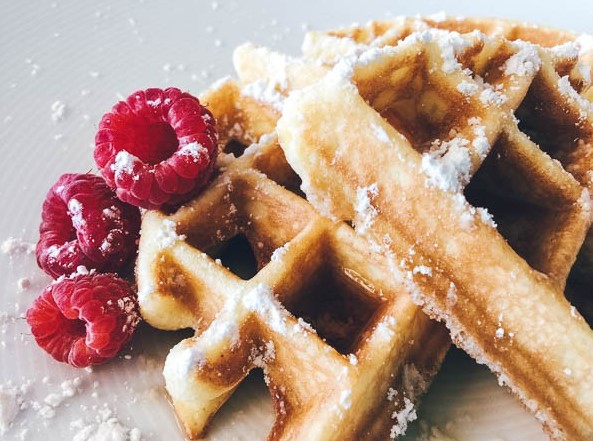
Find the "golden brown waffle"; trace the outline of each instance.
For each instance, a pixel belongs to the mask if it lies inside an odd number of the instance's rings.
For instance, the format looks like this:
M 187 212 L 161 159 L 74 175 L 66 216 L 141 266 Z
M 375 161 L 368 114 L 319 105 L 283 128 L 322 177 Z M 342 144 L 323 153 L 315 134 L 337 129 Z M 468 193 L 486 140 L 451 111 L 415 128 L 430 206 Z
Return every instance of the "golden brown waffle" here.
M 493 37 L 485 47 L 479 49 L 479 58 L 471 60 L 463 56 L 458 57 L 462 65 L 487 82 L 497 86 L 496 57 L 504 57 L 509 54 L 500 48 L 507 41 L 520 41 L 529 42 L 547 49 L 542 71 L 528 89 L 527 98 L 517 107 L 511 106 L 520 122 L 521 129 L 527 134 L 548 154 L 561 162 L 566 170 L 573 174 L 582 185 L 593 191 L 593 153 L 591 145 L 593 138 L 593 129 L 582 123 L 574 130 L 574 122 L 580 119 L 582 109 L 590 115 L 593 108 L 587 101 L 593 101 L 593 37 L 515 21 L 498 19 L 449 17 L 440 14 L 431 18 L 417 18 L 403 17 L 382 21 L 371 21 L 362 26 L 355 26 L 323 32 L 311 32 L 307 34 L 303 48 L 306 58 L 325 65 L 331 65 L 344 56 L 374 47 L 394 46 L 413 33 L 434 30 L 441 30 L 462 33 L 478 32 Z M 587 276 L 593 273 L 593 230 L 586 239 L 576 268 L 571 289 L 583 285 L 587 291 L 593 289 L 593 280 Z M 571 108 L 554 109 L 559 102 Z M 553 90 L 551 94 L 543 93 L 544 90 Z
M 388 262 L 395 280 L 407 279 L 409 291 L 429 315 L 446 323 L 456 344 L 497 373 L 501 383 L 509 386 L 542 423 L 553 440 L 593 439 L 593 332 L 562 292 L 591 223 L 591 201 L 587 186 L 590 171 L 593 111 L 573 87 L 580 87 L 558 66 L 569 66 L 558 62 L 557 51 L 476 32 L 466 35 L 440 30 L 423 29 L 402 39 L 395 37 L 396 46 L 366 47 L 343 53 L 342 48 L 353 43 L 341 37 L 330 47 L 339 48 L 340 57 L 322 62 L 336 65 L 330 74 L 310 87 L 289 95 L 276 131 L 288 161 L 303 180 L 302 187 L 311 203 L 337 220 L 363 222 L 359 231 Z M 364 28 L 355 39 L 379 41 L 375 30 L 366 37 Z M 359 198 L 369 195 L 362 206 Z
M 137 274 L 142 316 L 153 326 L 166 330 L 195 328 L 195 337 L 180 342 L 168 355 L 164 369 L 167 391 L 188 437 L 199 438 L 216 412 L 253 368 L 263 368 L 277 417 L 268 439 L 297 440 L 341 440 L 384 439 L 402 434 L 415 415 L 414 403 L 430 382 L 450 344 L 445 328 L 429 320 L 411 300 L 403 282 L 392 277 L 387 261 L 345 223 L 334 223 L 318 215 L 307 201 L 295 192 L 300 182 L 287 164 L 274 136 L 265 134 L 272 130 L 278 115 L 273 106 L 250 97 L 232 81 L 223 82 L 202 98 L 216 116 L 225 148 L 241 156 L 236 159 L 226 156 L 219 164 L 221 173 L 197 199 L 170 215 L 148 211 L 143 220 Z M 236 247 L 235 238 L 241 236 L 247 240 L 257 263 L 256 273 L 243 280 L 215 259 L 223 246 Z M 241 147 L 255 140 L 260 141 L 242 153 Z

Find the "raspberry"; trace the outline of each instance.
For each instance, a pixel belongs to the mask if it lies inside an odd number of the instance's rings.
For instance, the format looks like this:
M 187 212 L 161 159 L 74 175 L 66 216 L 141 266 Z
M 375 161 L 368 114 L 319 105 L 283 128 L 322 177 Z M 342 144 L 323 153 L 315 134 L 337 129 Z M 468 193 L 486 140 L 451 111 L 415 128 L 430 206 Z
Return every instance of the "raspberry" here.
M 74 272 L 78 266 L 83 266 L 101 271 L 117 271 L 127 263 L 135 252 L 140 226 L 140 214 L 138 209 L 120 201 L 101 177 L 89 174 L 63 174 L 50 189 L 43 204 L 39 239 L 36 249 L 37 263 L 44 271 L 55 278 L 61 275 L 68 275 Z
M 197 98 L 176 88 L 159 89 L 154 88 L 136 92 L 114 106 L 111 111 L 103 116 L 95 140 L 94 158 L 104 178 L 122 201 L 148 209 L 168 208 L 189 200 L 205 185 L 211 175 L 218 150 L 217 143 L 218 138 L 214 119 L 209 110 L 202 106 Z
M 127 282 L 113 274 L 86 273 L 73 275 L 68 278 L 61 278 L 45 289 L 26 313 L 26 319 L 38 344 L 56 360 L 68 363 L 77 368 L 101 363 L 115 356 L 129 340 L 137 327 L 139 316 L 136 296 Z

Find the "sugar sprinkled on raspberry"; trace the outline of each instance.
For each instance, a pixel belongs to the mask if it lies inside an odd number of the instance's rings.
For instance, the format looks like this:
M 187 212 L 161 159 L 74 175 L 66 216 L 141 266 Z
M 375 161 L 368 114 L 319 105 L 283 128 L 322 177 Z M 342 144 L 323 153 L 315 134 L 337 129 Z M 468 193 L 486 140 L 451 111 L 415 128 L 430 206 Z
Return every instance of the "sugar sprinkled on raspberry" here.
M 111 111 L 103 116 L 96 135 L 94 157 L 102 175 L 122 201 L 148 209 L 170 207 L 188 200 L 198 192 L 210 178 L 218 151 L 215 122 L 211 113 L 194 97 L 175 88 L 159 89 L 153 88 L 134 93 L 114 106 Z
M 139 319 L 136 295 L 126 281 L 113 274 L 83 273 L 66 277 L 62 277 L 45 289 L 27 312 L 26 319 L 38 344 L 56 360 L 68 363 L 76 367 L 84 367 L 102 363 L 115 356 L 129 340 L 136 329 Z
M 116 271 L 126 264 L 135 253 L 140 224 L 140 215 L 138 209 L 120 201 L 101 177 L 89 174 L 63 174 L 49 191 L 43 205 L 39 239 L 36 250 L 38 264 L 45 272 L 54 277 L 72 274 L 80 265 L 101 271 Z

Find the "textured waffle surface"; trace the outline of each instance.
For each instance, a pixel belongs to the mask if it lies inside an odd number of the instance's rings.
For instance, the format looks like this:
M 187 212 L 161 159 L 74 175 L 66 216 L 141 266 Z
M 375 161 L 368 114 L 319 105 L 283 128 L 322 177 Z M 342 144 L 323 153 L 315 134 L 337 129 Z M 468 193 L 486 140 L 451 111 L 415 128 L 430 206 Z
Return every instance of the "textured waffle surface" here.
M 251 98 L 242 95 L 237 85 L 229 80 L 203 97 L 219 121 L 227 149 L 260 138 L 259 144 L 252 146 L 237 159 L 227 157 L 221 164 L 220 174 L 199 198 L 171 215 L 151 211 L 144 218 L 137 273 L 143 317 L 152 325 L 164 329 L 196 328 L 196 336 L 177 345 L 169 354 L 164 369 L 166 385 L 176 411 L 189 437 L 199 437 L 219 407 L 253 368 L 262 368 L 274 403 L 277 418 L 268 439 L 377 439 L 401 434 L 415 415 L 414 405 L 440 364 L 450 343 L 446 331 L 439 323 L 431 322 L 411 300 L 402 280 L 392 279 L 386 261 L 345 223 L 334 223 L 320 216 L 303 197 L 278 184 L 297 190 L 298 183 L 273 135 L 262 137 L 275 116 Z M 225 268 L 225 260 L 215 260 L 223 247 L 236 252 L 238 237 L 246 238 L 258 268 L 245 280 Z M 239 254 L 234 258 L 244 263 L 246 256 Z
M 151 325 L 164 329 L 195 328 L 195 336 L 173 347 L 164 368 L 167 390 L 189 438 L 201 436 L 212 417 L 252 368 L 263 369 L 277 415 L 269 439 L 383 439 L 400 435 L 415 416 L 414 404 L 440 366 L 450 338 L 479 362 L 487 364 L 537 417 L 554 440 L 593 438 L 593 333 L 581 316 L 590 306 L 592 256 L 591 214 L 593 115 L 591 99 L 591 38 L 507 21 L 437 17 L 430 19 L 398 19 L 307 35 L 300 59 L 246 44 L 235 50 L 234 61 L 239 80 L 218 83 L 202 97 L 218 120 L 222 150 L 231 153 L 219 160 L 217 177 L 199 197 L 173 214 L 150 212 L 144 216 L 137 274 L 142 315 Z M 253 254 L 253 268 L 229 270 L 231 260 L 246 263 L 245 254 Z M 447 324 L 451 337 L 435 322 L 429 316 Z
M 455 343 L 498 374 L 500 382 L 508 385 L 535 414 L 553 439 L 590 439 L 593 435 L 593 360 L 585 350 L 593 341 L 592 330 L 563 296 L 566 281 L 585 240 L 591 221 L 590 183 L 592 114 L 591 105 L 583 96 L 588 86 L 586 54 L 579 52 L 576 37 L 530 27 L 522 30 L 515 24 L 466 20 L 435 23 L 418 20 L 401 20 L 309 36 L 305 49 L 310 59 L 334 69 L 320 81 L 288 98 L 277 130 L 289 163 L 303 180 L 303 188 L 309 199 L 337 220 L 353 220 L 360 216 L 355 201 L 361 189 L 373 188 L 372 218 L 362 233 L 388 258 L 414 250 L 410 257 L 391 266 L 396 277 L 406 274 L 415 298 L 428 314 L 447 323 Z M 467 31 L 476 28 L 486 32 L 456 33 L 444 29 Z M 540 46 L 507 38 L 521 38 L 539 42 Z

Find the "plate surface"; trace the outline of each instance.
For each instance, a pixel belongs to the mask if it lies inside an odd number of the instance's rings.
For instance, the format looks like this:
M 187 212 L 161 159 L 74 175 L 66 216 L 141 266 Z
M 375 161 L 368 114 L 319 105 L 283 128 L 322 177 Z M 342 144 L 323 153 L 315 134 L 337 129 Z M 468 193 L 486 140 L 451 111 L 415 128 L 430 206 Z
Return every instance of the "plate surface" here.
M 111 439 L 99 437 L 106 431 L 122 437 L 112 439 L 177 440 L 184 439 L 163 393 L 161 367 L 169 347 L 188 334 L 165 333 L 142 326 L 129 348 L 116 361 L 90 371 L 74 369 L 51 360 L 36 345 L 22 317 L 28 306 L 50 280 L 36 268 L 31 246 L 36 242 L 41 203 L 48 188 L 64 172 L 95 171 L 92 155 L 94 133 L 101 115 L 121 98 L 138 89 L 173 85 L 197 94 L 217 78 L 232 73 L 231 54 L 234 47 L 247 40 L 297 55 L 305 29 L 322 29 L 396 15 L 431 14 L 444 10 L 450 15 L 509 17 L 579 31 L 588 31 L 593 15 L 589 0 L 572 0 L 533 10 L 517 1 L 498 0 L 494 10 L 491 3 L 457 1 L 449 5 L 435 1 L 405 3 L 397 1 L 302 1 L 298 2 L 167 0 L 82 2 L 61 0 L 55 1 L 4 2 L 0 19 L 0 155 L 0 245 L 0 438 L 10 440 Z M 457 350 L 452 350 L 405 440 L 545 440 L 538 423 L 503 389 L 498 387 L 494 376 Z M 207 438 L 214 440 L 263 440 L 272 422 L 271 403 L 261 377 L 254 375 L 241 387 L 217 417 Z M 2 422 L 9 407 L 15 405 L 11 427 L 2 435 Z

